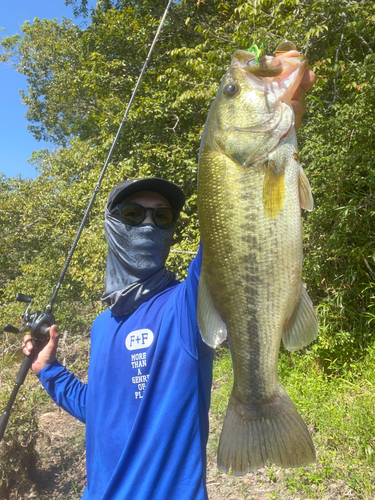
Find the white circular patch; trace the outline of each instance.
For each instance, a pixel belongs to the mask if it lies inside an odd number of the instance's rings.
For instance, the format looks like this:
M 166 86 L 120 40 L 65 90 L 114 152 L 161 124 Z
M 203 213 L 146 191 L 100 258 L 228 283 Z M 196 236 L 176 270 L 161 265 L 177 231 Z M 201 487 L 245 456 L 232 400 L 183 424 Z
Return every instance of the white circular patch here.
M 141 329 L 129 333 L 126 338 L 125 345 L 128 350 L 134 350 L 143 349 L 148 347 L 153 343 L 154 336 L 152 331 L 148 329 Z

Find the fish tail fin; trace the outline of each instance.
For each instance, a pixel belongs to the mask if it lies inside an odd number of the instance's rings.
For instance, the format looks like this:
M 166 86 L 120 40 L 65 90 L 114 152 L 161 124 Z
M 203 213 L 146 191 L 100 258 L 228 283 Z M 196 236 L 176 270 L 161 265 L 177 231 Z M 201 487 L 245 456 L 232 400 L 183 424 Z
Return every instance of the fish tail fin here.
M 310 434 L 306 426 L 289 397 L 280 386 L 281 393 L 262 404 L 257 403 L 253 405 L 244 404 L 235 398 L 232 392 L 223 426 L 219 444 L 217 464 L 219 470 L 226 473 L 231 468 L 234 475 L 241 476 L 250 471 L 254 471 L 262 467 L 269 461 L 281 467 L 301 467 L 315 461 L 315 451 Z

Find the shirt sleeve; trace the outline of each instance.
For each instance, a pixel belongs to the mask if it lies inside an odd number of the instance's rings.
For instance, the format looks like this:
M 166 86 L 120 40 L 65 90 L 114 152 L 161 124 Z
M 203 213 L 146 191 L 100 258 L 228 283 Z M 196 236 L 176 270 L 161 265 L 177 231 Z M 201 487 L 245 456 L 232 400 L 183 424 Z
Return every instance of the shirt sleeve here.
M 200 242 L 198 253 L 191 263 L 189 267 L 188 272 L 186 283 L 187 297 L 189 313 L 191 317 L 195 318 L 196 328 L 197 326 L 196 318 L 197 310 L 197 302 L 198 292 L 199 278 L 201 269 L 202 261 L 202 245 Z
M 185 284 L 185 294 L 187 318 L 183 317 L 182 324 L 188 324 L 190 328 L 181 330 L 180 337 L 183 345 L 186 351 L 192 356 L 197 359 L 202 359 L 213 352 L 212 348 L 206 345 L 202 340 L 198 326 L 197 315 L 198 292 L 200 275 L 202 260 L 202 245 L 200 244 L 198 253 L 191 263 L 189 267 L 187 278 Z
M 87 384 L 84 384 L 56 360 L 41 370 L 37 375 L 42 385 L 54 402 L 70 414 L 85 424 L 86 418 L 86 404 Z

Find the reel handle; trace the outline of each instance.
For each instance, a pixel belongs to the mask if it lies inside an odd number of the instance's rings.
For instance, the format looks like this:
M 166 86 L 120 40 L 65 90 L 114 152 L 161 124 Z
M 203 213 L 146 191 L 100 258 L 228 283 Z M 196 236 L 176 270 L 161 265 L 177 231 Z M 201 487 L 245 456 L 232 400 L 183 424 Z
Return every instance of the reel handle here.
M 3 331 L 9 333 L 20 333 L 20 329 L 12 325 L 8 324 L 7 324 L 3 327 Z
M 22 302 L 25 303 L 30 303 L 32 302 L 32 298 L 26 295 L 21 293 L 17 293 L 16 297 L 16 301 Z

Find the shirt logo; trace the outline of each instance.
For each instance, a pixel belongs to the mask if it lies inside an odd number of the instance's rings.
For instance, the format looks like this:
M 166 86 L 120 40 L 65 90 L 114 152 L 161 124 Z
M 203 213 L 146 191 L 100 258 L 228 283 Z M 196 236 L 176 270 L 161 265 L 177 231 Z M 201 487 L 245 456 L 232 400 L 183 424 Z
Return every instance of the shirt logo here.
M 134 350 L 143 349 L 149 347 L 152 343 L 154 339 L 154 336 L 152 331 L 148 329 L 141 329 L 129 333 L 126 338 L 125 345 L 128 350 Z

